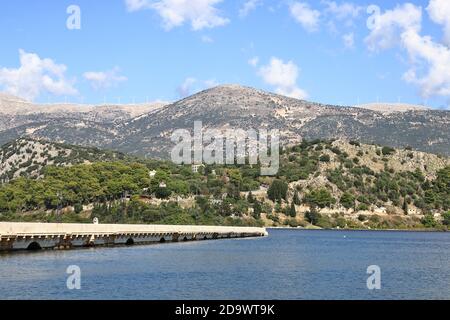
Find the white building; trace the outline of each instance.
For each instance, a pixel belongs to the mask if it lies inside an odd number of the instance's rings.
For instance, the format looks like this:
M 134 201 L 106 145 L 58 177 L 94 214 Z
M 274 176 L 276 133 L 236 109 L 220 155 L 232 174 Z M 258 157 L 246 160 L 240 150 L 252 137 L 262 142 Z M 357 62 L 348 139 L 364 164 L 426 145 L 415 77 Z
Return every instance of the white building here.
M 194 173 L 198 173 L 200 167 L 204 167 L 204 165 L 202 164 L 193 164 L 192 167 L 192 172 Z

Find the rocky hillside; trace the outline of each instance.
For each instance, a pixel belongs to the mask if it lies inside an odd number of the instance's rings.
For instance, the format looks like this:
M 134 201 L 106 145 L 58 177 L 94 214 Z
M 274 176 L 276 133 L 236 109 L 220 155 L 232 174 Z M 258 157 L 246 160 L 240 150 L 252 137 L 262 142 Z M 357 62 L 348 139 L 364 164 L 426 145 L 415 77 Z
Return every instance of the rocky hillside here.
M 79 154 L 79 165 L 59 166 L 48 166 L 39 180 L 34 177 L 13 180 L 0 186 L 0 220 L 55 221 L 55 209 L 64 208 L 64 222 L 90 221 L 94 217 L 99 217 L 105 223 L 136 223 L 272 225 L 282 225 L 333 228 L 375 228 L 386 229 L 448 228 L 450 222 L 450 158 L 416 151 L 364 144 L 354 141 L 309 141 L 284 149 L 281 154 L 280 169 L 277 176 L 260 176 L 259 166 L 203 166 L 194 171 L 191 166 L 181 166 L 165 161 L 134 158 L 126 161 L 96 162 L 92 164 Z M 33 154 L 32 146 L 42 151 L 42 143 L 30 145 L 28 141 L 19 141 L 20 148 L 27 154 Z M 42 152 L 42 158 L 54 159 L 59 152 L 47 146 L 47 155 Z M 100 159 L 114 159 L 118 157 L 100 157 Z M 33 166 L 32 162 L 27 161 L 28 166 Z M 90 158 L 99 158 L 91 154 Z
M 170 135 L 175 128 L 193 128 L 193 121 L 201 120 L 204 127 L 221 129 L 234 128 L 248 129 L 273 128 L 280 129 L 283 143 L 297 143 L 303 138 L 310 140 L 315 139 L 333 139 L 338 138 L 399 147 L 410 146 L 417 150 L 450 155 L 450 111 L 424 110 L 418 109 L 389 113 L 361 108 L 325 105 L 299 100 L 236 85 L 225 85 L 203 91 L 152 113 L 151 117 L 143 117 L 123 124 L 122 131 L 128 133 L 114 142 L 119 149 L 128 152 L 162 156 L 166 156 L 172 146 Z
M 283 165 L 278 176 L 288 183 L 291 196 L 297 191 L 300 198 L 306 199 L 319 190 L 329 193 L 331 203 L 321 207 L 328 207 L 328 211 L 336 213 L 350 211 L 355 214 L 359 211 L 399 214 L 417 214 L 422 215 L 425 207 L 427 189 L 429 183 L 439 178 L 439 172 L 445 169 L 450 175 L 450 158 L 422 152 L 414 151 L 409 148 L 405 149 L 396 149 L 374 145 L 362 144 L 358 142 L 337 140 L 330 142 L 306 142 L 287 150 L 282 156 Z M 440 199 L 450 205 L 447 195 Z M 349 200 L 352 205 L 347 205 L 342 199 Z M 445 186 L 446 192 L 450 192 L 450 186 Z
M 421 151 L 450 155 L 450 111 L 434 110 L 415 108 L 392 108 L 391 113 L 383 109 L 332 106 L 294 99 L 238 85 L 223 85 L 203 91 L 167 106 L 160 107 L 132 119 L 117 116 L 115 121 L 100 119 L 87 112 L 83 117 L 73 114 L 66 117 L 56 118 L 45 115 L 39 116 L 20 115 L 21 119 L 5 117 L 0 123 L 0 144 L 8 142 L 21 136 L 28 136 L 66 143 L 113 149 L 136 155 L 147 155 L 153 157 L 167 158 L 173 146 L 170 137 L 173 131 L 180 128 L 193 129 L 194 121 L 202 121 L 205 128 L 214 128 L 218 129 L 237 128 L 247 129 L 274 128 L 279 129 L 282 135 L 281 139 L 284 144 L 297 143 L 303 139 L 345 139 L 391 146 L 401 148 L 408 146 Z
M 89 148 L 48 142 L 43 140 L 35 140 L 28 138 L 21 138 L 5 145 L 0 148 L 0 182 L 4 183 L 20 176 L 37 177 L 41 176 L 45 166 L 53 165 L 56 166 L 68 166 L 76 164 L 97 162 L 100 161 L 110 161 L 127 159 L 128 157 L 121 153 L 110 151 L 103 151 L 93 148 Z

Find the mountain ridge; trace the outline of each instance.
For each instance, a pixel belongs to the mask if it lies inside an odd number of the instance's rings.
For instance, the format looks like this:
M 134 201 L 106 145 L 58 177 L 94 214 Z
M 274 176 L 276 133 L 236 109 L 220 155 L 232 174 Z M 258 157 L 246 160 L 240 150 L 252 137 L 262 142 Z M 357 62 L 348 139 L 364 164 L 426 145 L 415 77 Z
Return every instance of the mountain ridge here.
M 0 122 L 0 145 L 22 136 L 26 136 L 71 144 L 111 149 L 137 155 L 146 155 L 152 157 L 167 158 L 174 145 L 170 138 L 173 131 L 177 129 L 193 129 L 194 121 L 202 121 L 204 128 L 227 129 L 280 129 L 282 143 L 286 145 L 298 143 L 303 139 L 344 139 L 397 147 L 409 146 L 418 150 L 435 153 L 450 154 L 450 111 L 426 109 L 405 110 L 401 112 L 382 112 L 348 106 L 336 106 L 295 99 L 253 88 L 232 84 L 228 84 L 207 89 L 178 101 L 152 109 L 148 112 L 133 117 L 107 108 L 97 116 L 90 114 L 65 114 L 25 115 L 4 117 Z

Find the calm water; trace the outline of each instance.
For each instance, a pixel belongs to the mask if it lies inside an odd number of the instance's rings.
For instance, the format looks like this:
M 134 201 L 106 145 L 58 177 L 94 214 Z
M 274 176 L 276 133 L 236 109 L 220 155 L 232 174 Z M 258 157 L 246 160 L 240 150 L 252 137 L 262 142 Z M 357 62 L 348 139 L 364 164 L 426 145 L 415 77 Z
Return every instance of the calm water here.
M 5 299 L 245 299 L 450 299 L 450 233 L 374 232 L 271 230 L 268 238 L 224 240 L 144 246 L 89 249 L 69 251 L 49 251 L 0 255 L 0 298 Z M 366 286 L 366 270 L 369 265 L 377 265 L 381 267 L 382 290 L 369 291 Z M 78 265 L 81 269 L 81 290 L 67 290 L 66 285 L 66 268 L 70 265 Z

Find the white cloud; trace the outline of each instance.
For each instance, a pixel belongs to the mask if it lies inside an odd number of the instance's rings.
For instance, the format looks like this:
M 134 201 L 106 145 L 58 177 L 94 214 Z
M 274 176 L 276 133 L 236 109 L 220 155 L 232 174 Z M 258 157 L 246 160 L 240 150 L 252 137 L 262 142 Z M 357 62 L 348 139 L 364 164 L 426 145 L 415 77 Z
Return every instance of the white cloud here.
M 187 77 L 183 82 L 177 89 L 178 95 L 182 98 L 184 98 L 190 95 L 200 91 L 203 90 L 219 85 L 219 83 L 214 79 L 210 79 L 202 81 L 197 79 L 193 77 Z
M 444 43 L 448 46 L 450 46 L 450 0 L 430 0 L 429 6 L 427 8 L 428 13 L 430 17 L 434 22 L 443 26 L 444 30 Z
M 73 81 L 66 79 L 65 74 L 67 67 L 62 64 L 57 64 L 52 60 L 47 58 L 41 59 L 36 53 L 28 53 L 21 49 L 19 51 L 20 67 L 16 69 L 12 68 L 0 68 L 0 84 L 6 92 L 31 100 L 37 98 L 40 94 L 45 92 L 56 95 L 75 95 L 79 92 L 73 87 Z
M 254 66 L 252 67 L 256 67 L 258 65 L 259 61 L 259 57 L 256 56 L 248 60 L 249 65 Z
M 420 35 L 422 19 L 422 8 L 408 3 L 391 10 L 387 10 L 384 14 L 380 14 L 374 21 L 374 27 L 369 36 L 365 39 L 370 50 L 377 50 L 389 48 L 397 45 L 408 53 L 409 61 L 409 67 L 403 76 L 403 81 L 419 86 L 421 95 L 426 98 L 433 96 L 439 96 L 450 97 L 450 48 L 443 44 L 436 42 L 429 36 L 424 36 Z M 440 13 L 448 9 L 444 2 L 431 0 L 427 9 L 433 21 L 445 25 L 447 16 Z
M 117 86 L 121 82 L 128 81 L 127 77 L 119 75 L 119 69 L 120 68 L 116 67 L 111 70 L 105 71 L 95 71 L 85 72 L 83 75 L 84 78 L 89 81 L 92 87 L 96 90 L 105 89 Z
M 418 85 L 420 87 L 422 96 L 427 97 L 435 95 L 450 97 L 450 49 L 444 45 L 435 42 L 428 36 L 421 36 L 417 33 L 411 30 L 406 32 L 402 36 L 402 42 L 409 54 L 413 64 L 403 77 L 405 81 Z
M 244 4 L 240 9 L 239 12 L 239 16 L 242 18 L 247 16 L 251 11 L 255 10 L 258 6 L 262 4 L 262 1 L 260 0 L 247 0 Z
M 290 12 L 297 22 L 301 24 L 303 28 L 309 32 L 312 32 L 317 30 L 319 26 L 320 18 L 321 13 L 317 10 L 311 8 L 308 3 L 300 2 L 295 2 L 290 5 Z
M 125 3 L 128 11 L 131 12 L 138 11 L 143 9 L 147 9 L 151 8 L 150 2 L 147 0 L 125 0 Z
M 352 32 L 345 34 L 342 37 L 343 42 L 345 47 L 350 49 L 354 48 L 354 41 L 355 43 L 354 37 L 354 33 Z
M 192 90 L 192 86 L 197 82 L 197 79 L 190 77 L 189 77 L 184 80 L 184 81 L 177 89 L 179 96 L 183 98 L 190 95 Z
M 362 7 L 349 2 L 346 2 L 339 4 L 334 1 L 323 1 L 326 7 L 325 11 L 330 14 L 334 16 L 335 19 L 340 20 L 354 19 L 358 17 L 363 8 Z
M 385 13 L 377 15 L 373 21 L 370 34 L 366 37 L 365 41 L 370 51 L 375 51 L 391 48 L 399 43 L 402 33 L 410 30 L 418 33 L 421 29 L 422 13 L 422 9 L 410 3 L 407 3 L 402 5 L 397 5 L 394 9 L 385 11 Z
M 165 29 L 167 30 L 184 25 L 186 23 L 190 23 L 193 30 L 196 31 L 206 28 L 211 28 L 226 25 L 229 21 L 228 19 L 221 16 L 219 10 L 214 6 L 222 2 L 222 0 L 161 0 L 157 1 L 143 0 L 126 0 L 125 3 L 129 12 L 147 9 L 151 9 L 157 12 L 162 19 Z
M 305 99 L 308 94 L 297 86 L 297 81 L 299 74 L 299 69 L 297 65 L 291 61 L 284 63 L 282 60 L 275 57 L 272 57 L 269 64 L 264 66 L 260 67 L 258 73 L 267 84 L 274 86 L 277 93 L 287 96 L 299 99 Z

